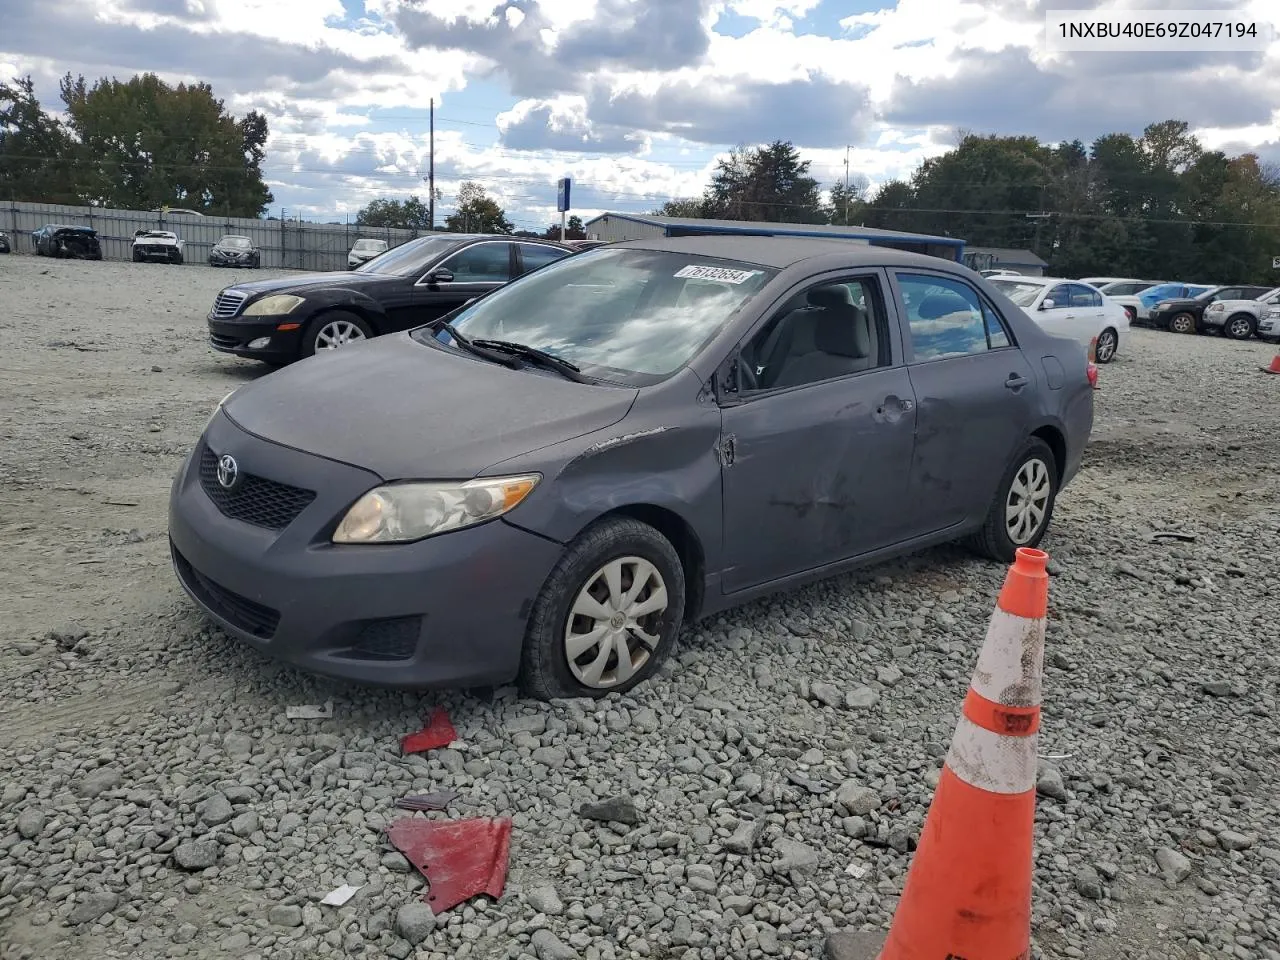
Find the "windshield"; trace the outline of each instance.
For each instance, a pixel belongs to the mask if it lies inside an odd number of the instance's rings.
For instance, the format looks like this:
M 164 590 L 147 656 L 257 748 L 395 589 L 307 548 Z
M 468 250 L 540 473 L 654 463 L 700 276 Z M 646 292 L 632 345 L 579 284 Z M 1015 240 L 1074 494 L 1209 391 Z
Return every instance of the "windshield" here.
M 1280 302 L 1280 286 L 1262 295 L 1258 298 L 1262 303 L 1272 304 Z
M 174 239 L 177 237 L 173 233 L 161 231 L 148 231 L 143 234 L 144 238 L 161 239 Z
M 372 240 L 358 240 L 354 246 L 354 250 L 365 251 L 378 250 L 385 249 L 386 245 L 384 241 Z
M 1211 287 L 1209 288 L 1189 288 L 1189 296 L 1198 300 L 1204 300 L 1216 295 L 1219 290 L 1224 289 L 1219 287 Z
M 421 273 L 427 264 L 453 247 L 458 241 L 452 238 L 440 237 L 425 237 L 412 240 L 385 252 L 357 267 L 356 272 L 367 274 L 376 274 L 400 276 L 414 276 Z M 377 241 L 358 241 L 355 248 L 364 252 L 370 251 L 368 247 L 361 247 L 360 243 L 377 243 Z
M 1044 288 L 1043 284 L 993 278 L 989 281 L 1003 294 L 1020 307 L 1030 307 Z
M 587 376 L 639 386 L 663 380 L 689 361 L 776 274 L 775 270 L 744 263 L 681 253 L 603 247 L 556 261 L 484 297 L 452 318 L 455 328 L 466 338 L 506 340 L 537 348 L 578 365 Z M 451 339 L 445 330 L 436 335 L 444 343 Z
M 251 245 L 250 240 L 244 237 L 228 236 L 219 241 L 221 246 L 231 249 L 248 249 Z

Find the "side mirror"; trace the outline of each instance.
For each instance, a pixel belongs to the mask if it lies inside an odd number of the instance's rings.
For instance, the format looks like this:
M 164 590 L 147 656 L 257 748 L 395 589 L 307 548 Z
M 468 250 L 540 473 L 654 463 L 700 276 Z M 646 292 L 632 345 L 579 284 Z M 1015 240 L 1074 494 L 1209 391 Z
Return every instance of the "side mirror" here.
M 446 269 L 438 269 L 431 272 L 427 278 L 429 283 L 437 284 L 442 283 L 451 283 L 455 280 L 452 272 Z
M 1054 309 L 1056 305 L 1055 301 L 1052 299 L 1046 299 L 1041 302 L 1040 309 L 1043 310 L 1047 310 Z

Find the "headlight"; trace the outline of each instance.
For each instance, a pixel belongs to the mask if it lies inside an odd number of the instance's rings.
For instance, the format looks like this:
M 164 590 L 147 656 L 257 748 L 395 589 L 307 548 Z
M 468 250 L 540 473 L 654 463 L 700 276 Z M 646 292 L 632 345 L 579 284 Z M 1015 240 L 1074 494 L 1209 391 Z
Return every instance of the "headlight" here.
M 332 538 L 334 543 L 390 543 L 411 541 L 477 524 L 501 516 L 521 503 L 535 487 L 541 478 L 538 474 L 520 476 L 478 479 L 466 482 L 414 482 L 385 485 L 369 491 L 348 509 Z
M 1218 302 L 1214 302 L 1216 303 L 1210 305 L 1208 309 L 1209 312 L 1222 312 L 1225 308 L 1225 304 Z
M 290 313 L 304 302 L 304 298 L 293 295 L 273 295 L 254 302 L 245 309 L 243 315 L 248 316 L 281 315 Z

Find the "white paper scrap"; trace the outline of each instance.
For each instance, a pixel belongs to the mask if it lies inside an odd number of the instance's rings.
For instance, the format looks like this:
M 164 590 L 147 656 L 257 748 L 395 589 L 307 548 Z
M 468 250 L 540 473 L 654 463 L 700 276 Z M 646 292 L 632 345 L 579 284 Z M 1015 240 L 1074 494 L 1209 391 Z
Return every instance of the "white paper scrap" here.
M 321 901 L 322 905 L 336 906 L 340 907 L 347 903 L 361 887 L 345 884 L 328 893 Z

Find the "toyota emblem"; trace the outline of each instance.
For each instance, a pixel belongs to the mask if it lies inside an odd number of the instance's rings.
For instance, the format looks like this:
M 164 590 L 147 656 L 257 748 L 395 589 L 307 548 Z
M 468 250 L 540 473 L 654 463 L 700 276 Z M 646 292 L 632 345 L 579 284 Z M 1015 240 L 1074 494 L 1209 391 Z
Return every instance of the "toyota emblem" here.
M 224 455 L 219 458 L 217 466 L 217 479 L 221 487 L 229 490 L 235 486 L 239 478 L 239 470 L 237 462 L 231 455 Z

